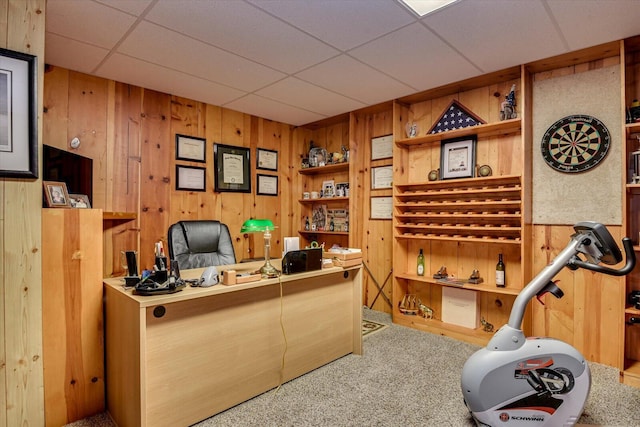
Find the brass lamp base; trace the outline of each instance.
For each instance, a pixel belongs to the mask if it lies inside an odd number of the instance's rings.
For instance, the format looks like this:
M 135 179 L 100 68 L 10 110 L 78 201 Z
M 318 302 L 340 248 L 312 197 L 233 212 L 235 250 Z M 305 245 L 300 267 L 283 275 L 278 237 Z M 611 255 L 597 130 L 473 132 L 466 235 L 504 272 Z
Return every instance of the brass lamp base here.
M 260 272 L 262 276 L 262 277 L 267 278 L 277 277 L 279 275 L 279 271 L 267 260 L 264 265 L 260 268 Z

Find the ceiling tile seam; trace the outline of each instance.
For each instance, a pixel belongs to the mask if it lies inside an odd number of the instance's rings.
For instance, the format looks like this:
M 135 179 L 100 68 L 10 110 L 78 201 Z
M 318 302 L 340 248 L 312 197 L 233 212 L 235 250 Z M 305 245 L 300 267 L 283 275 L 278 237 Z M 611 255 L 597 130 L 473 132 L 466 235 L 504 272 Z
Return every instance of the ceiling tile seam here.
M 220 105 L 222 107 L 226 107 L 232 103 L 237 101 L 250 95 L 251 95 L 267 100 L 299 110 L 318 115 L 324 118 L 330 117 L 329 115 L 315 111 L 302 107 L 287 103 L 280 100 L 274 99 L 266 96 L 253 93 L 247 93 L 247 94 L 235 99 L 232 101 L 226 102 Z
M 562 42 L 565 52 L 570 52 L 571 50 L 570 46 L 564 35 L 561 28 L 554 15 L 549 5 L 547 0 L 540 0 L 551 22 Z
M 125 33 L 115 44 L 104 57 L 91 72 L 91 74 L 97 74 L 98 70 L 103 66 L 110 57 L 117 53 L 118 53 L 118 49 L 122 44 L 144 19 L 149 12 L 156 4 L 160 0 L 152 0 L 146 8 L 142 12 L 139 16 L 137 16 L 135 21 L 129 28 Z
M 279 16 L 275 15 L 253 3 L 243 0 L 248 4 L 293 28 L 305 34 L 319 42 L 338 51 L 342 54 L 344 54 L 382 38 L 388 36 L 388 35 L 403 29 L 420 21 L 415 15 L 396 0 L 393 1 L 393 3 L 407 13 L 413 20 L 413 21 L 370 39 L 358 45 L 349 48 L 345 50 L 331 44 L 324 40 L 323 40 L 290 22 Z M 307 68 L 295 71 L 294 74 L 306 70 L 314 65 L 307 67 Z M 318 64 L 326 61 L 326 60 L 318 63 Z
M 421 19 L 420 24 L 423 26 L 440 40 L 453 51 L 456 53 L 473 67 L 481 74 L 486 73 L 483 68 L 474 63 L 471 59 L 467 58 L 461 51 L 445 38 L 423 21 Z

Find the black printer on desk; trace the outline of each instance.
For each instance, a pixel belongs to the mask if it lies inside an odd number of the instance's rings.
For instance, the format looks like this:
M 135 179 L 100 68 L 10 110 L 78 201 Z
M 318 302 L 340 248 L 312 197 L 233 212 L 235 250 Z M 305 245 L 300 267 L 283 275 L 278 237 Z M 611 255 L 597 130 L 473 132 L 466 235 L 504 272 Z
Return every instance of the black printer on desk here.
M 291 274 L 322 269 L 322 248 L 314 248 L 312 249 L 307 249 L 291 251 L 286 253 L 282 260 L 282 274 Z

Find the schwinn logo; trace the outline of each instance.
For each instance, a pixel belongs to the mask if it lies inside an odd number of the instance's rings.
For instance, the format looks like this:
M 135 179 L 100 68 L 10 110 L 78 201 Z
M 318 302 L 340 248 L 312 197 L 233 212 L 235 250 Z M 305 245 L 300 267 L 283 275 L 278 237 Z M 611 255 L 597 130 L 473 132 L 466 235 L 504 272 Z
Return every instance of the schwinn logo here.
M 504 422 L 513 421 L 527 421 L 540 422 L 544 422 L 545 420 L 543 416 L 510 416 L 508 413 L 504 412 L 499 415 L 499 419 Z

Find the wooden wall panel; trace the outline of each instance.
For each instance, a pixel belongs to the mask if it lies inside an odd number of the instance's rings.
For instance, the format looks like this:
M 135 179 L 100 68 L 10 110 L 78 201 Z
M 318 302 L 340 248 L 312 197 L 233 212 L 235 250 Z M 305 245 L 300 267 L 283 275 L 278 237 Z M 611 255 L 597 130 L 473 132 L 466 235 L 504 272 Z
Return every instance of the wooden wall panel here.
M 24 425 L 44 426 L 42 332 L 42 282 L 41 228 L 42 180 L 0 179 L 0 332 L 0 427 Z M 45 10 L 46 0 L 6 0 L 0 2 L 0 47 L 37 56 L 37 104 L 38 154 L 42 154 L 42 127 Z
M 101 412 L 105 409 L 104 342 L 102 327 L 102 240 L 95 237 L 102 234 L 102 211 L 94 209 L 44 209 L 42 213 L 43 269 L 46 273 L 43 279 L 43 339 L 45 410 L 46 426 L 60 426 Z
M 618 367 L 623 349 L 622 340 L 623 331 L 619 320 L 624 317 L 623 311 L 625 294 L 623 278 L 608 276 L 583 270 L 572 271 L 565 269 L 555 277 L 565 296 L 559 300 L 549 294 L 544 297 L 544 306 L 535 301 L 531 302 L 532 314 L 532 335 L 553 337 L 569 343 L 578 349 L 588 360 Z M 534 250 L 533 269 L 535 275 L 552 261 L 555 256 L 567 246 L 574 229 L 570 226 L 550 226 L 534 226 L 533 246 Z M 616 241 L 621 247 L 622 232 L 620 226 L 607 226 Z

